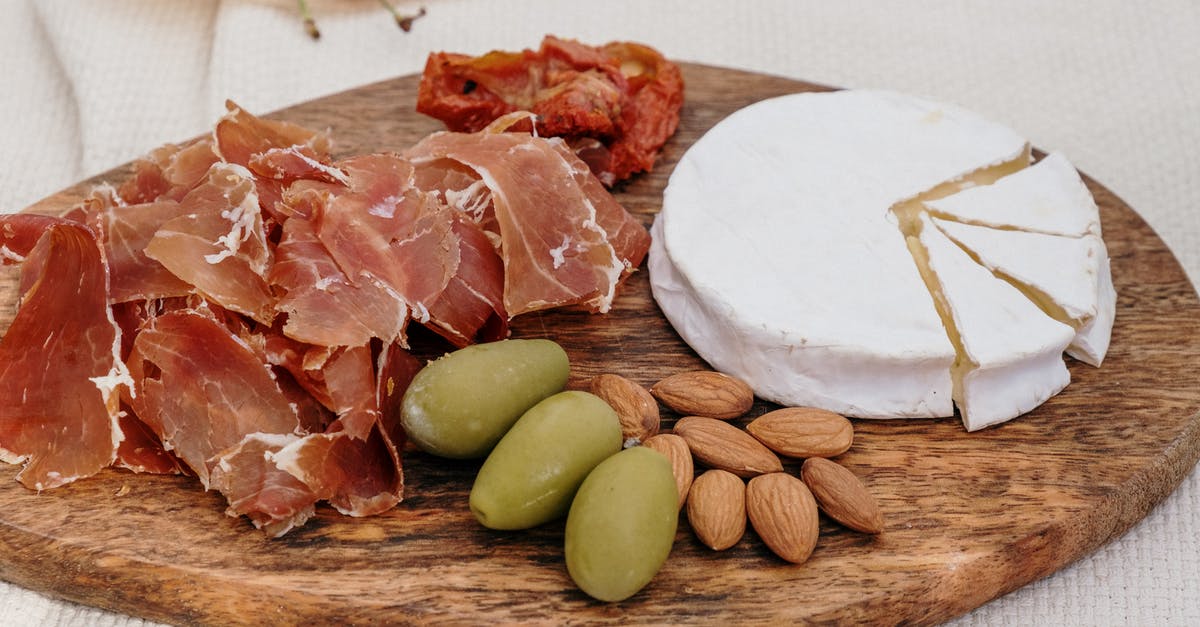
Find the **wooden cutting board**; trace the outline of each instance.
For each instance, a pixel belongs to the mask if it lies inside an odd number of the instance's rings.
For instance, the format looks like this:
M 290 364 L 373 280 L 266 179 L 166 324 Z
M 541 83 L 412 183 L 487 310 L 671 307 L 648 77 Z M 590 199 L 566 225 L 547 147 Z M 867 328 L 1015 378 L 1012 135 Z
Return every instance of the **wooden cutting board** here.
M 1089 180 L 1101 210 L 1119 301 L 1111 351 L 1099 370 L 1068 359 L 1073 381 L 1065 391 L 1026 416 L 994 429 L 968 435 L 956 420 L 856 421 L 857 441 L 839 460 L 864 479 L 886 513 L 887 531 L 877 538 L 850 532 L 823 518 L 820 541 L 810 561 L 797 567 L 775 558 L 751 531 L 731 550 L 713 554 L 694 538 L 683 515 L 671 558 L 649 586 L 625 603 L 593 602 L 573 586 L 562 563 L 562 522 L 523 533 L 497 533 L 476 525 L 466 505 L 477 462 L 448 462 L 411 451 L 406 454 L 407 499 L 386 515 L 352 520 L 322 506 L 313 521 L 281 539 L 269 540 L 243 520 L 225 516 L 222 498 L 186 478 L 141 476 L 115 470 L 37 495 L 13 481 L 16 467 L 0 467 L 0 578 L 73 601 L 172 623 L 613 622 L 843 621 L 928 624 L 956 616 L 1071 563 L 1125 531 L 1175 488 L 1200 457 L 1200 301 L 1180 266 L 1162 242 L 1133 210 L 1102 186 Z M 557 313 L 519 317 L 512 332 L 518 337 L 551 337 L 565 346 L 573 362 L 572 388 L 584 388 L 592 375 L 616 371 L 647 385 L 678 371 L 705 366 L 668 326 L 651 298 L 645 271 L 632 277 L 609 316 Z M 414 113 L 416 78 L 405 76 L 289 108 L 275 116 L 313 127 L 332 127 L 341 154 L 404 148 L 440 125 Z M 787 79 L 686 64 L 687 97 L 681 124 L 655 170 L 620 189 L 618 199 L 649 225 L 671 169 L 686 148 L 724 115 L 761 98 L 822 87 Z M 0 284 L 0 323 L 12 317 L 16 283 L 10 272 Z M 39 203 L 43 211 L 67 206 L 91 181 Z M 127 171 L 121 168 L 96 179 L 119 180 Z M 773 408 L 759 402 L 751 417 Z

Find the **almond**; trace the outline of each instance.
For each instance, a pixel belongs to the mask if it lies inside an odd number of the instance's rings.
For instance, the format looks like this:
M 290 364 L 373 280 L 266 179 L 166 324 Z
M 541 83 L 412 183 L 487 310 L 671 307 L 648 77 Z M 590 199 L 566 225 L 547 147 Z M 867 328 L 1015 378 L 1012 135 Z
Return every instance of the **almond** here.
M 766 473 L 783 471 L 781 461 L 776 455 L 750 435 L 734 426 L 716 419 L 689 415 L 675 423 L 674 432 L 683 438 L 694 456 L 709 467 L 722 469 L 744 478 Z
M 658 434 L 646 439 L 642 445 L 665 455 L 670 462 L 675 479 L 678 495 L 678 507 L 682 507 L 689 495 L 693 480 L 694 469 L 692 455 L 686 442 L 680 436 L 672 434 Z
M 673 375 L 661 380 L 650 388 L 651 394 L 665 405 L 681 415 L 694 415 L 728 420 L 743 415 L 752 407 L 754 399 L 753 391 L 745 382 L 721 373 L 710 371 L 691 371 Z
M 796 407 L 780 409 L 766 413 L 752 421 L 746 427 L 747 431 L 770 449 L 782 455 L 800 458 L 837 456 L 848 450 L 853 443 L 853 427 L 849 420 L 834 412 L 815 408 Z
M 784 473 L 771 473 L 758 476 L 750 480 L 746 489 L 746 510 L 752 526 L 768 547 L 780 557 L 787 561 L 799 564 L 807 560 L 815 547 L 819 532 L 819 524 L 817 504 L 809 490 L 801 480 Z
M 884 528 L 884 519 L 877 503 L 860 480 L 852 472 L 836 462 L 821 458 L 809 458 L 802 464 L 801 475 L 804 483 L 808 486 L 821 508 L 829 517 L 854 530 L 871 534 L 881 533 Z
M 724 470 L 711 469 L 698 476 L 693 483 L 687 500 L 687 516 L 693 531 L 703 544 L 716 551 L 724 550 L 736 544 L 744 534 L 747 519 L 746 508 L 746 488 L 742 479 Z
M 590 392 L 608 403 L 616 413 L 621 424 L 624 447 L 636 446 L 660 431 L 660 415 L 658 405 L 647 389 L 633 381 L 616 374 L 601 374 L 591 379 Z

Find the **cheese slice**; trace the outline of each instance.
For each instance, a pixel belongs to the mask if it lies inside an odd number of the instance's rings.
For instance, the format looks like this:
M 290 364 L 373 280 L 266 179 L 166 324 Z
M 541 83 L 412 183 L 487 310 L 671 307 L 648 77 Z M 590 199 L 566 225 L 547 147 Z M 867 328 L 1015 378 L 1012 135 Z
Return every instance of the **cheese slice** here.
M 933 218 L 933 223 L 973 257 L 997 275 L 1013 284 L 1050 316 L 1077 329 L 1075 335 L 1067 350 L 1067 354 L 1092 365 L 1099 367 L 1107 350 L 1115 313 L 1115 292 L 1113 288 L 1106 249 L 1101 237 L 1093 234 L 1078 238 L 1019 231 L 1002 230 Z
M 1027 141 L 1010 130 L 959 108 L 894 93 L 864 90 L 790 95 L 755 103 L 718 123 L 686 152 L 672 173 L 654 229 L 648 264 L 654 297 L 674 328 L 712 367 L 748 381 L 760 397 L 782 404 L 819 406 L 851 416 L 877 418 L 953 415 L 951 369 L 956 353 L 901 232 L 899 216 L 888 209 L 936 189 L 966 185 L 979 173 L 1015 171 L 1029 161 Z
M 1066 236 L 1101 235 L 1099 211 L 1093 197 L 1076 170 L 1061 153 L 1051 153 L 1035 164 L 1010 176 L 1001 178 L 993 184 L 975 187 L 941 199 L 925 202 L 929 210 L 935 216 L 972 224 Z
M 1051 318 L 1014 286 L 996 277 L 986 268 L 976 263 L 933 224 L 924 215 L 918 236 L 908 238 L 914 256 L 925 271 L 925 276 L 958 352 L 952 372 L 954 387 L 953 395 L 966 429 L 972 431 L 1011 419 L 1036 407 L 1065 387 L 1071 379 L 1061 354 L 1076 334 L 1074 329 Z

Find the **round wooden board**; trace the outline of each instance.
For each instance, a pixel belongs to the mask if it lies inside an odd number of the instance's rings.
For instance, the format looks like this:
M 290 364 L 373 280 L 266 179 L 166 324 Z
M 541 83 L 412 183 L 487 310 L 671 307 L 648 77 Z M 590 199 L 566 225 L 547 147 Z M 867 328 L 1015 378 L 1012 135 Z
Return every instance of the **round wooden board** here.
M 1067 565 L 1123 532 L 1174 489 L 1200 456 L 1200 305 L 1193 287 L 1165 245 L 1133 210 L 1102 186 L 1089 181 L 1101 210 L 1119 301 L 1111 351 L 1099 370 L 1068 359 L 1073 381 L 1066 390 L 1026 416 L 989 430 L 968 435 L 956 420 L 856 421 L 857 441 L 839 460 L 863 478 L 885 511 L 887 530 L 878 538 L 850 532 L 823 518 L 819 544 L 808 563 L 793 566 L 774 557 L 751 531 L 731 550 L 714 554 L 695 541 L 682 514 L 673 554 L 649 587 L 622 604 L 595 603 L 574 587 L 562 563 L 561 522 L 523 533 L 497 533 L 480 528 L 467 509 L 467 495 L 477 463 L 445 461 L 406 451 L 407 500 L 385 515 L 353 520 L 323 506 L 310 523 L 280 539 L 269 540 L 243 520 L 225 516 L 222 498 L 186 478 L 141 476 L 114 470 L 38 495 L 13 482 L 16 467 L 0 467 L 0 578 L 66 599 L 171 623 L 614 622 L 838 621 L 927 624 L 953 617 Z M 574 362 L 570 388 L 583 388 L 593 374 L 616 371 L 648 385 L 668 374 L 705 366 L 671 329 L 652 301 L 645 271 L 631 278 L 609 316 L 561 313 L 525 316 L 514 322 L 514 337 L 551 337 L 565 346 Z M 402 149 L 441 125 L 414 112 L 416 78 L 403 77 L 303 104 L 274 115 L 303 125 L 332 128 L 341 154 Z M 716 121 L 746 104 L 775 95 L 824 87 L 714 67 L 684 65 L 687 99 L 678 133 L 667 146 L 656 169 L 619 189 L 618 198 L 648 225 L 657 209 L 668 175 L 683 151 Z M 11 272 L 0 283 L 1 321 L 12 317 L 16 283 Z M 46 200 L 35 209 L 58 210 L 77 198 L 91 180 Z M 122 168 L 98 179 L 119 180 L 127 171 Z M 772 408 L 759 402 L 750 417 Z

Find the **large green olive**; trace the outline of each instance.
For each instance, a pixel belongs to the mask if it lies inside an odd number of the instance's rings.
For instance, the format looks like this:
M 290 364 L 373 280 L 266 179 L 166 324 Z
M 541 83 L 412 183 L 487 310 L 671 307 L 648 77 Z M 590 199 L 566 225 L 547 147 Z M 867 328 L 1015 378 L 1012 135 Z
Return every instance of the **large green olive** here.
M 678 496 L 670 464 L 664 455 L 644 447 L 634 447 L 622 451 L 598 465 L 580 487 L 569 512 L 565 532 L 565 559 L 570 576 L 586 594 L 603 601 L 619 601 L 634 595 L 651 580 L 668 557 L 674 541 L 678 516 L 677 500 Z
M 506 340 L 462 348 L 431 362 L 414 377 L 402 400 L 401 420 L 408 438 L 421 450 L 444 457 L 464 459 L 482 457 L 491 450 L 523 413 L 540 401 L 563 389 L 569 374 L 569 358 L 558 344 L 544 339 Z
M 481 467 L 470 494 L 470 508 L 480 523 L 489 528 L 509 530 L 529 528 L 560 517 L 566 513 L 580 484 L 595 466 L 621 449 L 622 441 L 619 418 L 607 403 L 588 392 L 566 391 L 541 401 L 522 416 L 496 446 Z

